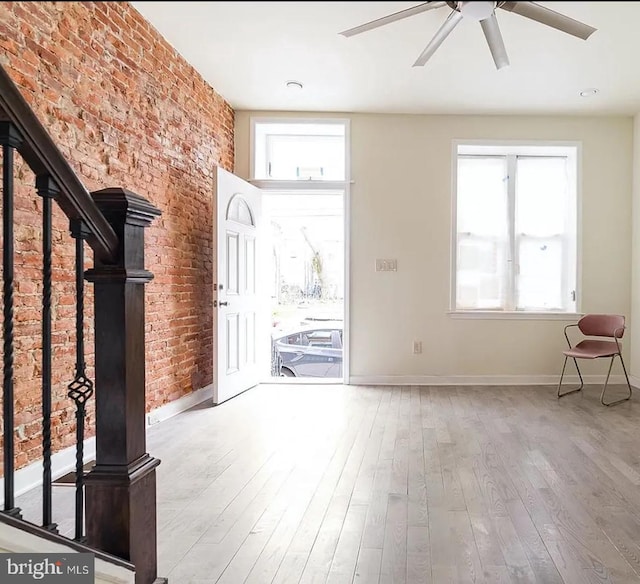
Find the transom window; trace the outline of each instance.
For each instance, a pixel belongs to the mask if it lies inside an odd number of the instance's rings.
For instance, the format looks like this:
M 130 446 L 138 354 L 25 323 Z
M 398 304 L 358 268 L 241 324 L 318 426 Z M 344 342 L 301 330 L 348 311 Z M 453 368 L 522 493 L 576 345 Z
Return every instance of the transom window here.
M 344 122 L 270 122 L 255 122 L 253 140 L 254 150 L 253 179 L 294 180 L 308 181 L 313 180 L 338 181 L 345 180 L 345 154 L 346 132 Z
M 455 226 L 453 308 L 458 311 L 492 311 L 575 312 L 577 303 L 577 146 L 503 146 L 460 144 L 457 148 L 455 176 Z

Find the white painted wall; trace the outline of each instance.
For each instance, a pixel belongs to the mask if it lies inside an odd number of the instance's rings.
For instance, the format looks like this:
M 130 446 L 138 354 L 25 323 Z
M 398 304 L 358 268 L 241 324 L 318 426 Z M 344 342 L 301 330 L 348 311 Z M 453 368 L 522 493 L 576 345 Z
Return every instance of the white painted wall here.
M 630 373 L 636 383 L 640 384 L 640 121 L 640 113 L 633 119 L 633 168 L 632 225 L 633 232 L 632 243 L 632 259 L 631 271 L 632 283 L 631 288 L 632 292 L 631 299 L 631 338 Z
M 351 192 L 351 380 L 377 379 L 390 382 L 496 382 L 503 379 L 511 383 L 536 381 L 553 383 L 559 376 L 564 344 L 562 320 L 456 320 L 449 317 L 450 280 L 452 139 L 581 141 L 582 145 L 582 312 L 616 312 L 631 316 L 631 230 L 633 118 L 625 117 L 431 116 L 427 115 L 327 114 L 331 117 L 348 117 L 351 121 L 351 157 L 353 186 Z M 249 178 L 250 112 L 236 112 L 236 175 Z M 397 273 L 375 273 L 375 258 L 397 258 Z M 602 374 L 605 363 L 586 363 L 586 373 Z M 423 355 L 412 355 L 412 340 L 423 341 Z M 272 114 L 293 117 L 305 114 L 289 113 Z M 254 114 L 269 117 L 268 111 Z

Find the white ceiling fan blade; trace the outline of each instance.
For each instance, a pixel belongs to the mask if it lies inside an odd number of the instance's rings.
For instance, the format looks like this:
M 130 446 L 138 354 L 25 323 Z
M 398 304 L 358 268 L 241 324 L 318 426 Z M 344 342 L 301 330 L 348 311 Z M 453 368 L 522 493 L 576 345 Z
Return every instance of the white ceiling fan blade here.
M 423 66 L 431 57 L 457 25 L 461 21 L 463 17 L 461 13 L 455 10 L 451 12 L 451 13 L 413 65 L 414 66 Z
M 509 60 L 499 26 L 495 12 L 490 17 L 480 22 L 483 31 L 491 52 L 493 59 L 498 70 L 509 65 Z
M 510 2 L 505 2 L 499 7 L 505 10 L 512 12 L 572 35 L 585 40 L 597 29 L 534 2 L 522 1 L 514 1 Z
M 432 2 L 423 3 L 408 9 L 403 10 L 347 30 L 340 33 L 338 33 L 346 37 L 350 37 L 399 20 L 430 10 L 442 7 L 446 5 L 446 2 Z

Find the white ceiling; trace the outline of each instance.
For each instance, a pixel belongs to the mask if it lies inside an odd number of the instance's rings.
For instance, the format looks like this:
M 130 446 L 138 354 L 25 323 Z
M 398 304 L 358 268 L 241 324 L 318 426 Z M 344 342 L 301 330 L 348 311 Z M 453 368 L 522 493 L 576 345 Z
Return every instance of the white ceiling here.
M 640 2 L 546 2 L 540 3 L 597 28 L 587 42 L 504 10 L 496 11 L 512 66 L 497 72 L 479 24 L 464 19 L 424 67 L 411 66 L 451 10 L 447 7 L 435 9 L 350 38 L 337 34 L 341 31 L 419 3 L 410 2 L 143 2 L 131 3 L 172 44 L 235 109 L 347 112 L 438 113 L 535 113 L 634 114 L 640 111 L 640 80 L 638 60 L 640 53 Z M 596 86 L 601 92 L 592 98 L 580 98 L 579 90 Z M 304 84 L 304 90 L 295 92 L 284 87 L 287 80 L 298 80 Z

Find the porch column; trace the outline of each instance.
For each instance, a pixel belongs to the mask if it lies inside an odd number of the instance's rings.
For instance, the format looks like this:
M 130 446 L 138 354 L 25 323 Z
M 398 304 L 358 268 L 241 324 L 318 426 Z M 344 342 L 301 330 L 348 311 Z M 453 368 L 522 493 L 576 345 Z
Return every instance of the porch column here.
M 94 200 L 117 234 L 121 246 L 114 264 L 106 264 L 96 259 L 93 269 L 87 270 L 86 279 L 94 284 L 95 314 L 96 465 L 86 478 L 86 530 L 87 544 L 133 562 L 136 568 L 136 584 L 151 584 L 165 581 L 157 578 L 156 497 L 155 468 L 161 463 L 146 452 L 145 425 L 145 316 L 144 285 L 154 277 L 144 266 L 144 230 L 161 212 L 144 198 L 122 188 L 109 188 L 92 193 Z

